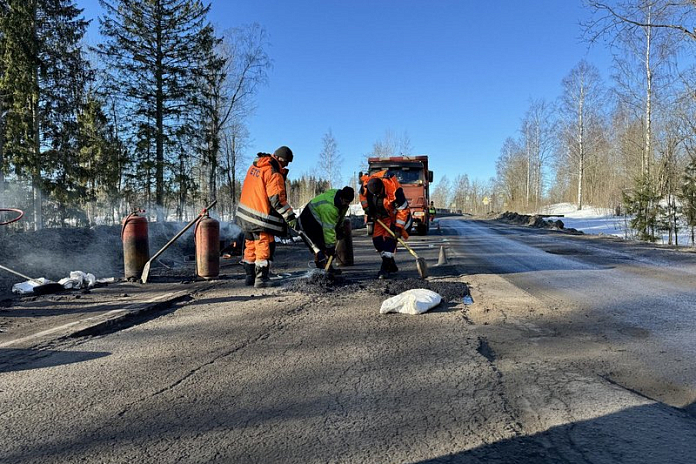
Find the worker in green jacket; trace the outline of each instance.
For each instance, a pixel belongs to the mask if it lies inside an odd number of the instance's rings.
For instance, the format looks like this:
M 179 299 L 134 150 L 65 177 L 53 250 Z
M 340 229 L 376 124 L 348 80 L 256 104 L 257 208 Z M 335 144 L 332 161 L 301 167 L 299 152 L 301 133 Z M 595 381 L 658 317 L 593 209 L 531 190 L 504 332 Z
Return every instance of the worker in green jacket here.
M 298 219 L 298 226 L 309 238 L 320 251 L 313 256 L 317 268 L 325 268 L 329 257 L 334 255 L 337 240 L 341 238 L 342 234 L 343 220 L 354 197 L 354 189 L 347 186 L 342 189 L 331 189 L 317 196 L 308 203 L 302 211 Z M 331 271 L 338 272 L 331 267 Z

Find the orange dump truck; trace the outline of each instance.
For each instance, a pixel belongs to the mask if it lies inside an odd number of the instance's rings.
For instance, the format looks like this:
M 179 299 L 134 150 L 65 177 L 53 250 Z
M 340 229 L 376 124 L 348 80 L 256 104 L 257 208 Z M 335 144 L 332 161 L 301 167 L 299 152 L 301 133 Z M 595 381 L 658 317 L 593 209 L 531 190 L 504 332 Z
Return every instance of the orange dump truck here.
M 402 186 L 410 207 L 413 219 L 413 228 L 420 235 L 427 235 L 430 224 L 428 209 L 430 201 L 429 187 L 433 180 L 433 172 L 428 170 L 428 155 L 420 156 L 376 157 L 368 158 L 369 175 L 386 169 L 397 177 Z

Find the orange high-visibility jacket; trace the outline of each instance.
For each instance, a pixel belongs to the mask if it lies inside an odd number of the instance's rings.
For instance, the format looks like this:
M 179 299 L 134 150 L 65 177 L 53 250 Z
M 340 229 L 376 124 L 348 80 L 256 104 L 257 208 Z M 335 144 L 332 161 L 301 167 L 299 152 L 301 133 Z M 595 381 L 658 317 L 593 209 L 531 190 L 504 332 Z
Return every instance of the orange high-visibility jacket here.
M 285 182 L 286 169 L 281 168 L 280 163 L 269 154 L 259 153 L 248 171 L 243 184 L 240 200 L 236 212 L 236 221 L 244 232 L 266 232 L 276 235 L 285 235 L 285 222 L 295 218 L 294 211 L 287 202 Z
M 359 192 L 359 196 L 362 207 L 367 213 L 369 206 L 368 195 L 372 196 L 367 189 L 367 183 L 370 178 L 380 178 L 385 188 L 384 197 L 382 200 L 383 211 L 369 211 L 369 215 L 378 218 L 389 218 L 390 220 L 395 219 L 396 226 L 402 229 L 407 229 L 411 226 L 410 209 L 402 188 L 397 178 L 386 170 L 382 170 L 371 175 L 364 175 L 361 179 L 362 185 Z

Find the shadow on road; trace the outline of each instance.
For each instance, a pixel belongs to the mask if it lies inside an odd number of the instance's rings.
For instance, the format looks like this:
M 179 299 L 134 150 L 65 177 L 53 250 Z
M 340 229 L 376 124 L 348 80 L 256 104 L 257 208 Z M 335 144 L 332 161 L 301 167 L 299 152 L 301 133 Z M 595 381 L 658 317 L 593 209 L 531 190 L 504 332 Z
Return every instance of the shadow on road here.
M 574 463 L 632 463 L 636 464 L 675 463 L 693 463 L 693 445 L 696 434 L 693 419 L 687 412 L 696 408 L 696 402 L 682 410 L 656 403 L 648 405 L 624 409 L 616 413 L 585 421 L 579 421 L 555 427 L 540 433 L 503 440 L 458 453 L 421 461 L 414 464 L 433 464 L 518 463 L 541 464 Z
M 74 352 L 49 350 L 15 349 L 4 348 L 0 350 L 0 373 L 4 373 L 16 371 L 30 370 L 56 366 L 76 363 L 101 358 L 112 354 L 108 352 Z

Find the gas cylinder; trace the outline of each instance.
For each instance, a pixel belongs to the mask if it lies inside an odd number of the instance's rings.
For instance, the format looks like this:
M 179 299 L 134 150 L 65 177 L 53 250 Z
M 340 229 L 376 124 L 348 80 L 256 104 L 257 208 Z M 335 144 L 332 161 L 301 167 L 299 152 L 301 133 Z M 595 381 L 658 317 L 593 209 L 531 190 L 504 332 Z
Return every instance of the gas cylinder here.
M 220 235 L 220 229 L 219 222 L 211 217 L 206 213 L 197 223 L 194 232 L 194 237 L 196 252 L 197 275 L 205 279 L 214 278 L 219 275 Z
M 137 211 L 126 217 L 123 221 L 121 235 L 123 247 L 124 263 L 124 277 L 128 280 L 140 280 L 145 265 L 149 259 L 149 249 L 148 222 L 146 218 L 138 215 Z
M 342 266 L 352 266 L 354 263 L 354 257 L 352 237 L 352 229 L 350 220 L 346 218 L 343 223 L 342 228 L 343 235 L 341 239 L 336 242 L 336 255 Z

